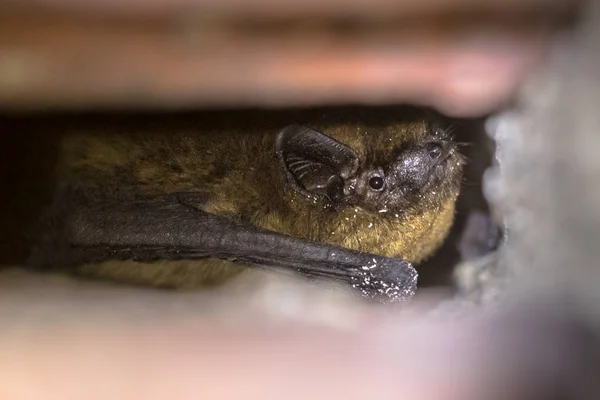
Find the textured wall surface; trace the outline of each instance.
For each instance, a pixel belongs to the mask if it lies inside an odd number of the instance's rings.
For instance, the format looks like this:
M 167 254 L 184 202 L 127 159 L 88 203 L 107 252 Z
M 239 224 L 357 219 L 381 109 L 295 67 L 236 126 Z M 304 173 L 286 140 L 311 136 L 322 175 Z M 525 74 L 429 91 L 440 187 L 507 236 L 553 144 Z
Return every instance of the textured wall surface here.
M 506 243 L 498 257 L 463 266 L 457 277 L 468 298 L 483 302 L 498 298 L 499 293 L 517 293 L 529 295 L 565 295 L 571 302 L 575 300 L 587 310 L 597 310 L 600 293 L 600 269 L 598 263 L 600 252 L 600 157 L 596 154 L 600 141 L 600 115 L 597 108 L 600 103 L 600 53 L 597 48 L 600 35 L 600 5 L 594 2 L 584 17 L 581 27 L 557 46 L 553 59 L 523 90 L 522 102 L 512 110 L 488 121 L 488 131 L 497 143 L 496 166 L 486 175 L 486 193 L 497 213 L 503 217 L 507 233 Z
M 31 0 L 27 1 L 5 1 L 0 4 L 0 107 L 14 109 L 165 108 L 170 109 L 215 106 L 280 106 L 353 102 L 372 104 L 400 101 L 418 101 L 458 112 L 461 106 L 450 99 L 456 88 L 450 83 L 456 52 L 463 52 L 463 64 L 486 65 L 477 55 L 499 46 L 502 57 L 493 63 L 496 79 L 504 82 L 513 71 L 525 69 L 535 57 L 544 32 L 558 21 L 559 11 L 573 2 L 568 0 L 539 0 L 491 2 L 482 0 L 374 1 L 292 1 L 252 0 L 206 1 L 190 0 L 142 2 L 136 1 Z M 512 56 L 496 37 L 497 32 L 519 37 L 517 54 Z M 492 42 L 490 46 L 460 41 L 473 29 Z M 480 96 L 468 105 L 477 112 L 490 107 L 490 99 Z M 455 72 L 471 78 L 477 76 L 467 68 Z M 498 83 L 488 82 L 491 93 L 498 90 Z

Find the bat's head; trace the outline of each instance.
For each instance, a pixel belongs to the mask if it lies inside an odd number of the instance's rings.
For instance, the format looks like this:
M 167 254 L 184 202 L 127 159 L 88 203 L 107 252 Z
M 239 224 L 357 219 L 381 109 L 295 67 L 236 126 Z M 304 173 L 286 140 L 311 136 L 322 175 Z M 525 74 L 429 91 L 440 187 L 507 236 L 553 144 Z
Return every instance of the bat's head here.
M 374 156 L 361 159 L 352 148 L 324 134 L 305 126 L 293 125 L 285 128 L 278 135 L 276 149 L 280 164 L 289 182 L 296 191 L 314 199 L 324 200 L 328 207 L 335 209 L 345 205 L 356 207 L 375 213 L 399 213 L 410 209 L 416 212 L 422 207 L 441 205 L 458 194 L 462 173 L 463 159 L 447 132 L 434 125 L 428 125 L 428 134 L 414 135 L 408 140 L 402 140 L 391 148 L 374 144 L 369 146 L 377 150 Z M 372 140 L 379 140 L 376 135 Z

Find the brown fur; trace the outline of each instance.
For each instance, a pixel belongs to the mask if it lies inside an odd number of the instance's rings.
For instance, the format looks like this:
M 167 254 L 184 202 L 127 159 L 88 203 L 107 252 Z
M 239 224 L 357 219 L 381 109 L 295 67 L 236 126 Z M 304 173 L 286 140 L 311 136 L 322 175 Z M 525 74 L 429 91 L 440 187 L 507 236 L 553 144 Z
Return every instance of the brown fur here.
M 325 210 L 322 204 L 309 200 L 293 191 L 284 180 L 274 152 L 276 129 L 263 132 L 218 131 L 202 132 L 180 132 L 167 135 L 150 133 L 112 134 L 70 133 L 62 140 L 63 161 L 59 171 L 60 176 L 97 185 L 117 185 L 130 188 L 137 194 L 154 195 L 176 192 L 203 191 L 211 195 L 204 209 L 211 213 L 246 220 L 259 227 L 300 237 L 392 257 L 401 257 L 416 264 L 432 254 L 444 240 L 452 224 L 460 177 L 460 162 L 456 162 L 457 180 L 439 187 L 437 193 L 427 193 L 419 203 L 399 213 L 370 213 L 358 208 L 344 208 L 337 212 Z M 111 262 L 81 268 L 84 273 L 130 282 L 175 287 L 191 287 L 220 282 L 241 272 L 243 268 L 221 260 L 175 261 L 145 264 L 134 262 Z M 361 159 L 384 159 L 394 148 L 416 141 L 430 134 L 423 120 L 378 126 L 313 122 L 310 126 L 353 148 Z

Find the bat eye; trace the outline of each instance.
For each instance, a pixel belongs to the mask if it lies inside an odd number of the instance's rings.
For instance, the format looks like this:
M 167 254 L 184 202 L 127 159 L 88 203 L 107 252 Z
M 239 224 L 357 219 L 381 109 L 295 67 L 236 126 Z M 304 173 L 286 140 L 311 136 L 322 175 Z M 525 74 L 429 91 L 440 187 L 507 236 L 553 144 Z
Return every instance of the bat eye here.
M 384 181 L 383 177 L 375 176 L 370 178 L 368 183 L 370 187 L 374 190 L 379 191 L 383 189 L 384 185 Z

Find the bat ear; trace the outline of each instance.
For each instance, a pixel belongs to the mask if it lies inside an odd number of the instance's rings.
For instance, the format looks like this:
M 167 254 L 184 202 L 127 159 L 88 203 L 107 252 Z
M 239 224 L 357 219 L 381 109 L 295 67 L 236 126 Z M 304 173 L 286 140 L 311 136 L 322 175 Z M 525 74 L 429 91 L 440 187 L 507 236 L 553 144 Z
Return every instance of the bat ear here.
M 276 142 L 276 152 L 281 165 L 291 185 L 299 192 L 310 197 L 318 196 L 323 197 L 333 203 L 338 203 L 343 194 L 344 180 L 348 178 L 355 173 L 358 167 L 358 158 L 355 152 L 347 146 L 323 134 L 305 126 L 295 125 L 286 126 L 278 135 Z

